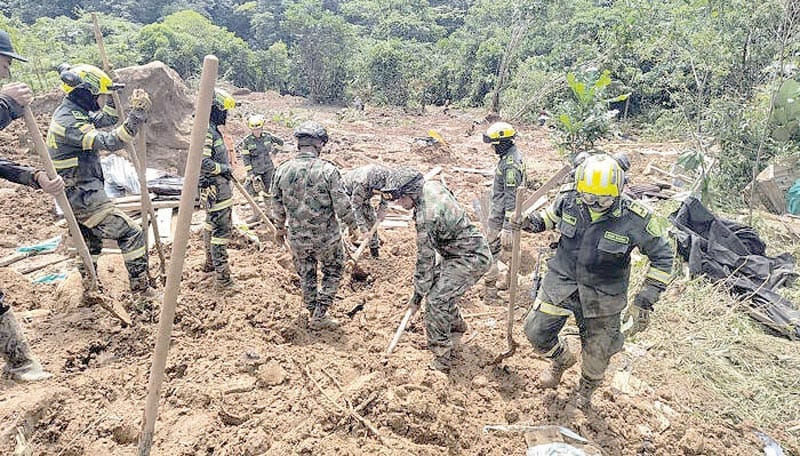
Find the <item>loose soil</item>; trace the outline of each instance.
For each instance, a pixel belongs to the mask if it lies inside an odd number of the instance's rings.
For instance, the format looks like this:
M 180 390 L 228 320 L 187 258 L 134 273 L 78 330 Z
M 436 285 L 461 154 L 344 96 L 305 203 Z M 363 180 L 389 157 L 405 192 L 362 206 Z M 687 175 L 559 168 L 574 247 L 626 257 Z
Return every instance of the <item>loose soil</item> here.
M 332 314 L 343 323 L 339 331 L 309 331 L 295 273 L 278 266 L 282 252 L 260 231 L 265 250 L 239 240 L 230 248 L 233 274 L 244 291 L 230 298 L 216 294 L 212 275 L 201 272 L 204 255 L 198 232 L 191 234 L 152 454 L 165 455 L 286 455 L 290 454 L 383 455 L 524 455 L 527 447 L 522 433 L 483 433 L 484 424 L 557 424 L 573 429 L 606 455 L 755 455 L 763 451 L 748 425 L 708 420 L 703 411 L 719 407 L 715 394 L 677 375 L 667 380 L 647 377 L 650 363 L 676 363 L 633 343 L 613 359 L 606 382 L 596 395 L 593 409 L 584 413 L 574 407 L 573 391 L 580 373 L 570 368 L 557 392 L 537 389 L 536 376 L 548 364 L 533 353 L 521 329 L 535 250 L 554 239 L 551 235 L 525 236 L 521 307 L 515 314 L 515 339 L 521 343 L 516 355 L 497 368 L 485 364 L 506 349 L 504 306 L 486 306 L 481 299 L 482 284 L 474 286 L 460 303 L 471 328 L 457 347 L 453 372 L 448 376 L 426 369 L 429 359 L 421 316 L 414 317 L 393 356 L 383 354 L 404 312 L 404 304 L 411 291 L 415 257 L 414 228 L 380 230 L 385 243 L 379 259 L 364 258 L 363 265 L 371 274 L 365 282 L 344 278 Z M 35 455 L 135 455 L 157 326 L 158 308 L 129 307 L 135 324 L 124 329 L 101 308 L 80 307 L 69 296 L 78 284 L 74 279 L 62 285 L 30 285 L 29 279 L 6 269 L 0 278 L 36 354 L 55 378 L 31 385 L 0 381 L 0 454 L 13 454 L 17 435 L 24 435 Z M 252 92 L 241 100 L 248 111 L 267 113 L 269 131 L 291 140 L 291 125 L 308 118 L 329 126 L 330 141 L 325 156 L 345 169 L 374 162 L 415 166 L 424 172 L 438 165 L 445 168 L 439 176 L 474 217 L 472 201 L 487 190 L 490 177 L 453 171 L 453 167 L 492 169 L 496 159 L 479 137 L 486 124 L 480 124 L 467 136 L 474 121 L 480 122 L 486 113 L 433 109 L 420 116 L 371 107 L 364 113 L 306 105 L 299 99 Z M 13 248 L 67 232 L 52 213 L 52 199 L 39 191 L 1 182 L 4 203 L 0 207 L 1 256 L 9 255 Z M 544 128 L 523 125 L 518 142 L 533 180 L 543 181 L 563 165 Z M 103 256 L 99 272 L 107 297 L 126 301 L 127 278 L 120 255 Z M 0 133 L 0 155 L 38 166 L 20 121 Z M 413 141 L 435 128 L 449 143 L 448 148 L 418 148 Z M 234 116 L 227 132 L 237 142 L 246 130 L 242 117 Z M 635 177 L 648 159 L 631 152 Z M 577 329 L 568 327 L 565 338 L 578 350 Z M 361 302 L 365 309 L 350 319 L 344 314 Z M 157 256 L 151 251 L 151 269 L 157 271 Z M 42 130 L 47 127 L 47 115 L 39 115 Z M 49 310 L 46 314 L 26 312 L 36 309 Z

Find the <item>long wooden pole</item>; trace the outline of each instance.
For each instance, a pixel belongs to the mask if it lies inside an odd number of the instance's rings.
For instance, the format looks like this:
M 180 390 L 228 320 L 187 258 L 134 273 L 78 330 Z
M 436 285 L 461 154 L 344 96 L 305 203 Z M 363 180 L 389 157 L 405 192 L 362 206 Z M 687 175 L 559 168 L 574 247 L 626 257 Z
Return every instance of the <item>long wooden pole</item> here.
M 184 176 L 184 180 L 167 279 L 159 321 L 159 328 L 150 376 L 139 445 L 139 456 L 149 456 L 152 445 L 155 425 L 158 414 L 158 406 L 174 320 L 185 256 L 187 248 L 194 202 L 196 197 L 202 157 L 202 150 L 208 128 L 214 87 L 218 68 L 218 59 L 211 54 L 204 58 L 194 122 L 191 133 L 190 146 Z
M 147 242 L 147 236 L 149 233 L 149 228 L 148 224 L 152 226 L 155 243 L 160 262 L 160 273 L 162 281 L 166 281 L 166 262 L 161 241 L 157 220 L 152 202 L 149 196 L 149 190 L 146 184 L 147 181 L 146 176 L 146 139 L 147 127 L 145 123 L 140 128 L 138 139 L 140 147 L 138 156 L 140 165 L 136 169 L 140 185 L 140 189 L 142 209 L 142 226 L 145 236 L 145 246 L 150 246 Z
M 406 312 L 392 340 L 387 348 L 386 355 L 390 355 L 393 351 L 398 343 L 409 321 L 412 316 L 419 308 L 419 306 L 415 307 L 409 307 Z
M 146 172 L 146 165 L 145 161 L 140 159 L 133 144 L 126 142 L 125 147 L 137 172 L 137 177 L 139 181 L 143 212 L 147 213 L 153 228 L 155 245 L 159 256 L 160 264 L 160 270 L 163 278 L 166 268 L 162 242 L 161 242 L 159 230 L 156 221 L 156 217 L 151 202 L 145 176 Z M 92 13 L 94 32 L 104 70 L 112 77 L 112 70 L 105 49 L 102 35 L 97 18 L 95 13 Z M 119 95 L 116 91 L 112 91 L 111 95 L 118 113 L 119 121 L 122 122 L 124 117 L 124 109 Z M 142 228 L 145 233 L 145 239 L 149 228 L 145 222 L 148 218 L 143 216 Z
M 80 257 L 88 274 L 91 291 L 97 291 L 97 276 L 92 259 L 71 206 L 64 191 L 55 195 L 55 199 L 62 210 L 70 232 Z M 24 112 L 24 120 L 33 140 L 35 149 L 38 154 L 46 172 L 49 178 L 53 179 L 58 176 L 57 172 L 49 155 L 47 148 L 30 107 L 25 105 Z
M 276 227 L 272 223 L 266 214 L 257 203 L 253 197 L 249 194 L 240 182 L 233 175 L 231 180 L 239 192 L 243 195 L 250 205 L 254 212 L 256 212 L 265 223 L 270 230 L 273 236 L 276 232 Z

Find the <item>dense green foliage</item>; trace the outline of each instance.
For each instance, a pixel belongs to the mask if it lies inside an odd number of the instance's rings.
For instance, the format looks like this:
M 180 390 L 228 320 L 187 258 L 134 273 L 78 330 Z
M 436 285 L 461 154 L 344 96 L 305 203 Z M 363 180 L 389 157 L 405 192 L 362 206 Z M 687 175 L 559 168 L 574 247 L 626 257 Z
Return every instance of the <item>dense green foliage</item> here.
M 720 144 L 718 185 L 723 188 L 742 188 L 751 175 L 749 167 L 758 153 L 763 159 L 797 150 L 783 129 L 779 140 L 764 136 L 772 105 L 772 94 L 786 78 L 792 78 L 800 48 L 798 3 L 788 0 L 732 0 L 724 2 L 708 0 L 555 0 L 551 1 L 469 0 L 145 0 L 57 0 L 45 3 L 11 0 L 0 6 L 0 26 L 10 30 L 19 49 L 33 59 L 31 65 L 15 65 L 16 76 L 41 89 L 56 84 L 55 66 L 62 61 L 99 63 L 87 11 L 100 11 L 105 38 L 115 67 L 161 59 L 185 77 L 195 76 L 204 53 L 220 56 L 222 77 L 239 86 L 304 95 L 318 102 L 346 102 L 357 95 L 372 104 L 392 104 L 417 108 L 428 104 L 490 107 L 497 98 L 501 114 L 510 121 L 535 120 L 543 109 L 553 113 L 563 135 L 557 141 L 569 151 L 583 149 L 608 133 L 607 119 L 593 126 L 601 114 L 617 109 L 618 116 L 652 136 L 685 137 L 704 152 L 711 143 Z M 575 74 L 581 83 L 594 84 L 606 70 L 612 82 L 599 90 L 607 92 L 582 105 L 566 75 Z M 627 100 L 608 100 L 615 96 L 629 93 Z M 784 102 L 777 117 L 787 111 Z

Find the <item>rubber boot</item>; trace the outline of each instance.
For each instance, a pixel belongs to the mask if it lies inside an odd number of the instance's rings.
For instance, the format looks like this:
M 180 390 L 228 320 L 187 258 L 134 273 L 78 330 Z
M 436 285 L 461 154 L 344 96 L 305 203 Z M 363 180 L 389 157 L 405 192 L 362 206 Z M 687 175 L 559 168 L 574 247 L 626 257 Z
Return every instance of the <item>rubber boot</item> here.
M 228 264 L 225 264 L 223 268 L 216 272 L 216 283 L 215 285 L 216 289 L 226 295 L 230 295 L 241 291 L 241 287 L 232 279 L 230 268 Z
M 591 408 L 591 399 L 594 392 L 598 387 L 600 383 L 600 381 L 589 380 L 582 376 L 581 376 L 576 393 L 576 406 L 581 409 L 585 410 Z
M 370 253 L 373 259 L 374 258 L 379 258 L 379 248 L 377 247 L 370 247 Z
M 558 387 L 564 372 L 576 363 L 577 359 L 568 347 L 564 346 L 563 350 L 551 360 L 549 368 L 542 372 L 539 377 L 539 384 L 541 388 L 555 389 Z
M 32 356 L 30 348 L 12 311 L 10 310 L 0 315 L 0 355 L 5 359 L 7 364 L 4 368 L 4 372 L 8 374 L 11 378 L 17 381 L 29 382 L 43 380 L 52 377 L 52 374 L 44 371 L 40 363 Z
M 452 323 L 451 328 L 451 333 L 458 333 L 463 334 L 468 331 L 468 325 L 461 314 L 459 312 L 458 318 Z
M 318 305 L 315 310 L 309 322 L 309 328 L 313 330 L 321 330 L 326 329 L 330 330 L 335 329 L 339 327 L 339 322 L 327 315 L 327 307 L 325 307 Z

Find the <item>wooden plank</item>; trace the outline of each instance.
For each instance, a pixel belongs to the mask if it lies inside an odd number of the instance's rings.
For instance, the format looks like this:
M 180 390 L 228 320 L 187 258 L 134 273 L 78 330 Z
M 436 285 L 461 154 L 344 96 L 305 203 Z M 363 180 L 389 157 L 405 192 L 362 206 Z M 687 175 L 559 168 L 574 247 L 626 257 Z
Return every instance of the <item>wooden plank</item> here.
M 486 176 L 494 176 L 494 170 L 479 169 L 475 168 L 453 167 L 452 170 L 454 171 L 466 173 L 478 174 Z
M 16 252 L 1 259 L 0 260 L 0 267 L 5 267 L 15 263 L 26 258 L 32 254 L 28 252 Z
M 429 180 L 434 177 L 442 171 L 444 169 L 440 166 L 436 166 L 425 174 L 424 177 L 425 180 Z

